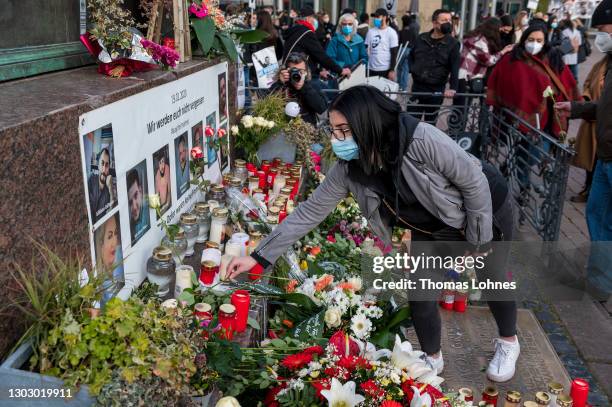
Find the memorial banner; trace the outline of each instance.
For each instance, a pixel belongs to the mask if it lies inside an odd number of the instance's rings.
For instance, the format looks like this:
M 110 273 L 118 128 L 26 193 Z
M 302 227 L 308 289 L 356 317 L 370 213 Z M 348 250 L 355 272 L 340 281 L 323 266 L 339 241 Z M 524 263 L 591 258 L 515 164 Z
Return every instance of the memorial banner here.
M 204 130 L 205 126 L 228 129 L 227 83 L 228 63 L 222 63 L 178 80 L 129 97 L 82 115 L 78 118 L 86 203 L 88 211 L 91 252 L 94 269 L 112 271 L 115 280 L 124 282 L 113 288 L 112 293 L 124 299 L 146 278 L 146 264 L 154 247 L 159 246 L 164 233 L 154 210 L 149 208 L 147 194 L 159 194 L 162 218 L 169 224 L 178 223 L 180 214 L 190 209 L 201 196 L 199 190 L 190 183 L 190 149 L 196 146 L 201 147 L 209 162 L 204 177 L 214 182 L 219 181 L 223 170 L 229 163 L 229 141 L 226 135 L 219 150 L 208 143 Z

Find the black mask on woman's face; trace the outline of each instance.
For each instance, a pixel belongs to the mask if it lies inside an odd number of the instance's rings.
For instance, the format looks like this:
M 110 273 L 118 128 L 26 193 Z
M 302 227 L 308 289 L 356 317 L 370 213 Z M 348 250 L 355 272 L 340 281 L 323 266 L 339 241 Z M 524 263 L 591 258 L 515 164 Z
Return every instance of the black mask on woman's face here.
M 452 31 L 452 26 L 450 22 L 447 22 L 440 25 L 440 32 L 445 35 L 447 35 L 451 33 Z

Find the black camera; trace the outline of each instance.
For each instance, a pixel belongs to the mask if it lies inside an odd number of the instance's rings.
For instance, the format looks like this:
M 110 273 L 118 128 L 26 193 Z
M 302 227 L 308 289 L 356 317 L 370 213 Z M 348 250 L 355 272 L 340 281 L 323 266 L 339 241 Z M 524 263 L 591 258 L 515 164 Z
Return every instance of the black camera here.
M 297 68 L 290 68 L 289 71 L 290 81 L 295 84 L 300 82 L 302 79 L 302 75 L 301 71 Z

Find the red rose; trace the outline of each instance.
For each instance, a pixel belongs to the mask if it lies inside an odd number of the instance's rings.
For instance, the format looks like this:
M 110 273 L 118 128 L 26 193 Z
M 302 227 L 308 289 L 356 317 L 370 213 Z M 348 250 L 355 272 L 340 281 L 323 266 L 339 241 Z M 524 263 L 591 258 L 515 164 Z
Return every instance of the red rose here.
M 336 243 L 336 240 L 334 236 L 332 235 L 328 235 L 326 239 L 328 239 L 326 240 L 332 243 Z
M 217 134 L 219 138 L 223 138 L 227 133 L 228 132 L 224 129 L 222 128 L 217 131 Z
M 215 132 L 215 130 L 210 126 L 206 126 L 205 130 L 205 134 L 207 137 L 211 137 L 214 136 Z
M 311 354 L 307 354 L 302 352 L 297 354 L 287 356 L 282 360 L 281 365 L 291 370 L 296 370 L 301 368 L 311 362 L 313 358 Z
M 198 159 L 202 159 L 204 157 L 202 149 L 198 146 L 197 146 L 191 149 L 191 155 L 194 160 Z

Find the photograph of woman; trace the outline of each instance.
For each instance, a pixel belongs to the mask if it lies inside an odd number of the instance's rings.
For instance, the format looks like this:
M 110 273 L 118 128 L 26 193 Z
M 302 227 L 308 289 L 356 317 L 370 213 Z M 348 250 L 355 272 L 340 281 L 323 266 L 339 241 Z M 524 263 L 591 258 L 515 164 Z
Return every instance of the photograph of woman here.
M 118 291 L 124 286 L 125 282 L 123 266 L 123 260 L 121 244 L 119 212 L 117 212 L 103 223 L 94 233 L 94 242 L 96 262 L 98 272 L 107 273 L 109 278 L 104 285 L 105 290 L 103 296 L 102 303 L 104 303 L 117 294 Z
M 259 264 L 265 268 L 275 262 L 291 245 L 318 225 L 349 193 L 353 195 L 374 233 L 390 245 L 392 226 L 412 229 L 412 241 L 435 242 L 439 240 L 465 241 L 473 255 L 488 254 L 492 240 L 512 240 L 513 209 L 505 179 L 494 167 L 483 163 L 463 150 L 446 134 L 433 126 L 419 121 L 402 111 L 401 106 L 376 88 L 357 85 L 339 95 L 329 108 L 330 125 L 327 130 L 333 150 L 338 159 L 316 190 L 261 243 L 250 256 L 234 258 L 228 267 L 230 277 L 247 271 Z M 517 307 L 514 301 L 488 301 L 489 306 L 498 327 L 499 337 L 495 339 L 495 353 L 486 370 L 489 380 L 503 382 L 513 378 L 520 348 L 516 334 Z M 441 350 L 441 320 L 436 300 L 410 300 L 413 323 L 421 348 L 427 355 L 427 363 L 440 375 L 444 366 Z M 504 250 L 495 250 L 490 255 L 503 263 Z M 504 279 L 504 270 L 500 268 L 498 279 Z

